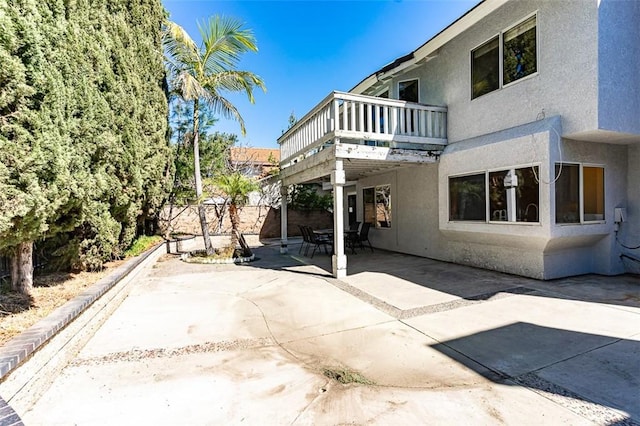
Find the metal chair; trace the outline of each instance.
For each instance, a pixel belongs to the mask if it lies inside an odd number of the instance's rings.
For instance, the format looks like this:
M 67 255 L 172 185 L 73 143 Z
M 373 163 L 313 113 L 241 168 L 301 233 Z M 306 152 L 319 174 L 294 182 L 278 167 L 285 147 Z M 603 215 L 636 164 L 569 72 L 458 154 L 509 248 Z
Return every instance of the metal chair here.
M 358 240 L 359 246 L 360 248 L 364 248 L 364 243 L 366 242 L 371 250 L 371 252 L 374 252 L 373 248 L 369 240 L 368 235 L 371 224 L 372 223 L 366 222 L 362 223 L 362 227 L 358 236 Z
M 311 256 L 312 259 L 316 251 L 316 250 L 323 246 L 325 251 L 325 254 L 329 254 L 328 249 L 327 251 L 327 246 L 331 246 L 333 252 L 333 241 L 328 238 L 320 236 L 314 233 L 312 228 L 306 225 L 306 231 L 310 239 L 310 245 L 314 246 Z
M 356 254 L 355 246 L 360 244 L 359 241 L 359 235 L 358 231 L 360 227 L 361 222 L 356 221 L 351 224 L 348 231 L 345 234 L 345 246 L 351 249 L 352 254 Z
M 310 242 L 305 229 L 303 225 L 298 225 L 300 231 L 303 239 L 299 249 L 299 254 L 301 254 L 303 249 L 305 248 L 305 243 L 306 245 L 310 244 Z M 305 250 L 305 254 L 306 256 L 306 252 Z M 307 249 L 308 251 L 308 246 Z

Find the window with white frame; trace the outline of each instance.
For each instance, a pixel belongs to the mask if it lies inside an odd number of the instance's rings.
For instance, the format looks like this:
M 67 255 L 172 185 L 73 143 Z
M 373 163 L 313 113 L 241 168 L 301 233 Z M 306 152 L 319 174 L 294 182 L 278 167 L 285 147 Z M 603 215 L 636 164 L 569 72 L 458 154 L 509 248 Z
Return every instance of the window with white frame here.
M 419 102 L 419 82 L 417 78 L 412 80 L 402 81 L 398 83 L 398 99 L 410 102 Z
M 539 222 L 539 191 L 538 166 L 529 167 L 489 172 L 489 203 L 490 221 Z
M 537 72 L 537 15 L 533 15 L 503 32 L 497 35 L 473 50 L 471 54 L 471 98 L 474 99 Z
M 604 220 L 604 168 L 600 166 L 595 166 L 576 164 L 556 163 L 556 173 L 557 179 L 555 183 L 556 218 L 556 224 L 573 224 L 587 222 L 599 222 Z
M 479 47 L 473 50 L 471 54 L 472 95 L 473 99 L 498 89 L 500 85 L 499 74 L 499 37 L 496 36 Z
M 537 54 L 536 31 L 536 16 L 534 15 L 503 33 L 503 86 L 532 74 L 537 71 Z
M 391 228 L 391 196 L 390 185 L 382 185 L 363 189 L 364 221 L 372 224 L 377 228 Z
M 450 220 L 455 221 L 486 221 L 486 173 L 463 176 L 449 178 L 449 194 Z
M 449 216 L 451 221 L 511 222 L 539 222 L 539 194 L 538 165 L 529 167 L 505 169 L 449 178 Z

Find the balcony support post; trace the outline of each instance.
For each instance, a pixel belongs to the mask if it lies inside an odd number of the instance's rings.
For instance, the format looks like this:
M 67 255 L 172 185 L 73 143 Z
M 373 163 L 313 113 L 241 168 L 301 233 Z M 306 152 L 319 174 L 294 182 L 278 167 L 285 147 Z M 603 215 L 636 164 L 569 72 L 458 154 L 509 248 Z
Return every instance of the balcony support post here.
M 343 160 L 335 160 L 335 168 L 331 174 L 331 181 L 333 188 L 333 196 L 334 206 L 333 210 L 334 220 L 334 253 L 332 259 L 332 272 L 334 277 L 338 279 L 346 277 L 347 273 L 347 258 L 344 251 L 344 205 L 343 188 L 346 182 L 345 172 L 343 168 Z
M 288 254 L 288 240 L 287 229 L 288 225 L 287 212 L 287 206 L 288 186 L 283 183 L 280 189 L 281 199 L 281 241 L 280 254 Z

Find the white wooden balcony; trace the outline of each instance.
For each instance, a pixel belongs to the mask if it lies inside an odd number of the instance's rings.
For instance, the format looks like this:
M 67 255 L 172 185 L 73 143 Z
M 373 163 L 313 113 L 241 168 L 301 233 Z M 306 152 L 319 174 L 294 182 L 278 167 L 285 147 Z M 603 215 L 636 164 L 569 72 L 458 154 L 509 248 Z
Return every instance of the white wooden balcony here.
M 323 147 L 336 142 L 385 147 L 391 149 L 414 150 L 442 150 L 447 143 L 446 123 L 447 107 L 431 106 L 403 101 L 334 91 L 294 125 L 278 139 L 281 152 L 281 167 L 285 168 L 320 151 Z

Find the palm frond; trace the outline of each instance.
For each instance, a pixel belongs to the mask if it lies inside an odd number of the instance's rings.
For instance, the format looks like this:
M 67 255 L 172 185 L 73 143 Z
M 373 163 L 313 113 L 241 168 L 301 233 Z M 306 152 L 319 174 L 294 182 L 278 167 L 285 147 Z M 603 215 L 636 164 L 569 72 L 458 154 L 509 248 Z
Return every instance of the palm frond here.
M 245 52 L 258 51 L 252 31 L 241 28 L 243 23 L 232 18 L 218 16 L 214 16 L 209 19 L 206 25 L 199 24 L 199 28 L 203 40 L 202 61 L 206 69 L 217 72 L 228 69 L 235 68 L 241 57 Z
M 213 113 L 237 121 L 240 126 L 242 134 L 246 133 L 245 123 L 236 107 L 223 96 L 223 92 L 245 92 L 250 102 L 254 102 L 253 90 L 256 86 L 266 91 L 265 84 L 260 77 L 250 72 L 234 70 L 243 53 L 257 50 L 254 37 L 251 31 L 243 29 L 243 23 L 234 19 L 214 15 L 207 21 L 198 25 L 203 41 L 199 48 L 182 27 L 169 21 L 165 24 L 163 39 L 168 66 L 171 91 L 186 101 L 198 100 L 207 103 Z
M 250 72 L 246 71 L 231 70 L 210 75 L 203 83 L 203 86 L 208 87 L 214 87 L 218 90 L 223 90 L 231 92 L 246 92 L 249 100 L 252 104 L 254 101 L 253 90 L 256 86 L 266 92 L 266 87 L 263 80 L 258 76 Z
M 170 63 L 177 67 L 184 66 L 184 64 L 192 64 L 198 62 L 200 57 L 199 53 L 199 49 L 197 45 L 185 30 L 179 25 L 168 20 L 163 26 L 162 37 L 162 42 L 165 52 L 165 56 Z
M 227 119 L 231 119 L 238 122 L 242 135 L 246 135 L 246 129 L 244 120 L 235 106 L 227 99 L 215 90 L 209 90 L 207 96 L 201 99 L 208 104 L 214 114 L 220 115 Z

